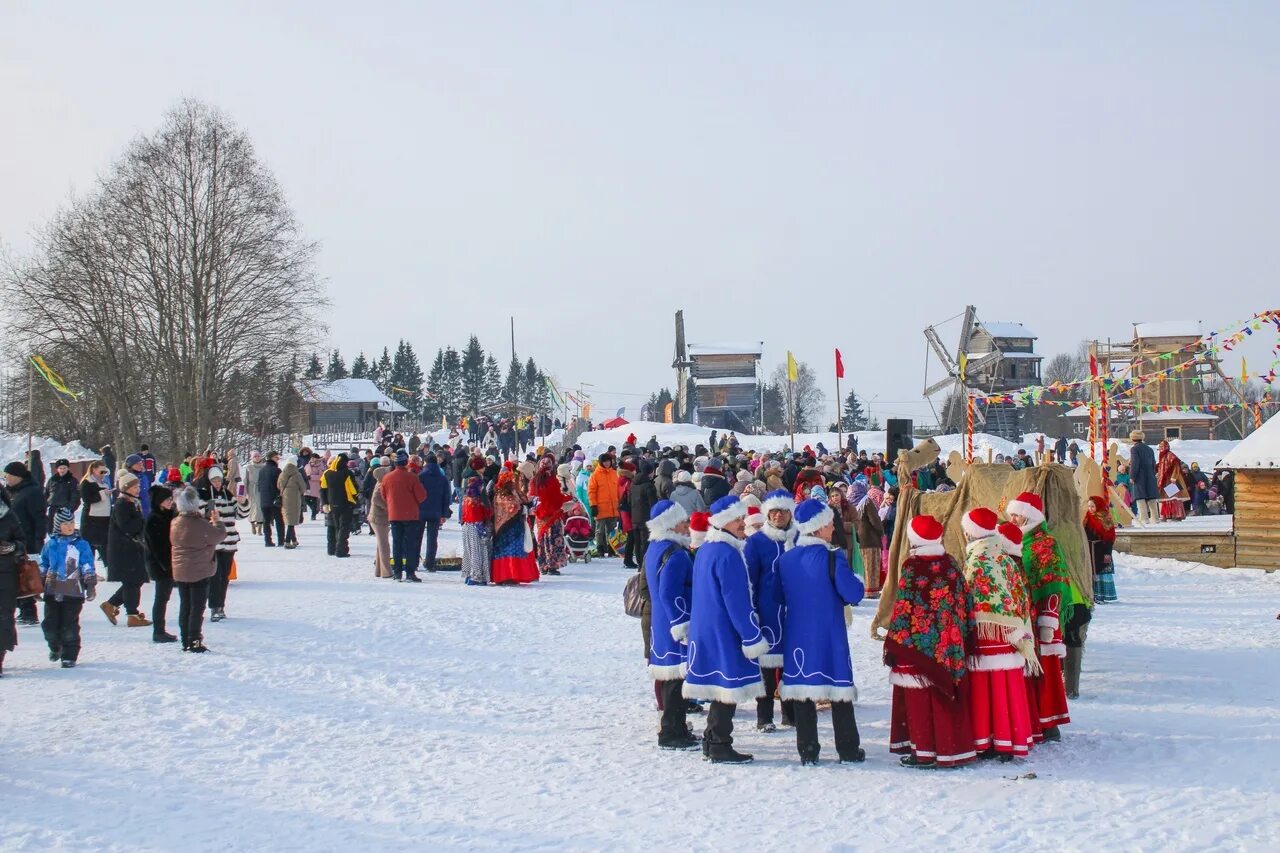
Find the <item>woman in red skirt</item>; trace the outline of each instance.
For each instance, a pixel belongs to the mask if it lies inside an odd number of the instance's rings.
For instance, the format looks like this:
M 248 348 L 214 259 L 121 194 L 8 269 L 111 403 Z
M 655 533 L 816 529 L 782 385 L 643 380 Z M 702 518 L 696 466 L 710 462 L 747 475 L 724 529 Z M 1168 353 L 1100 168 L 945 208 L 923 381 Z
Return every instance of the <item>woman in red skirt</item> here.
M 963 516 L 962 525 L 969 542 L 966 548 L 965 575 L 974 604 L 974 617 L 977 624 L 976 650 L 968 659 L 969 679 L 968 702 L 975 747 L 985 757 L 999 757 L 1003 762 L 1028 755 L 1033 739 L 1023 668 L 1039 672 L 1030 620 L 1030 603 L 1026 586 L 1016 567 L 1004 552 L 997 534 L 998 519 L 991 509 L 980 507 Z
M 890 681 L 893 686 L 890 740 L 890 751 L 901 756 L 902 765 L 921 768 L 961 766 L 976 760 L 971 724 L 962 692 L 965 686 L 967 656 L 976 634 L 972 603 L 961 571 L 942 546 L 944 527 L 932 516 L 922 515 L 912 518 L 906 533 L 912 551 L 900 570 L 897 595 L 885 642 L 884 661 L 892 667 Z

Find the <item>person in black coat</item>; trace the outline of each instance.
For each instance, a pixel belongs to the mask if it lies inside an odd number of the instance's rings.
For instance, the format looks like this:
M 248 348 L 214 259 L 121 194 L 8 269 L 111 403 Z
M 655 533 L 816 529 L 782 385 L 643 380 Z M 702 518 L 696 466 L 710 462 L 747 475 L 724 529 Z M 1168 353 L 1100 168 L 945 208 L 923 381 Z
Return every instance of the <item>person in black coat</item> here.
M 21 539 L 30 555 L 38 555 L 43 548 L 46 532 L 46 511 L 43 493 L 27 466 L 16 460 L 5 467 L 5 479 L 9 489 L 10 511 L 22 530 Z M 24 625 L 38 625 L 38 615 L 35 597 L 27 597 L 18 602 L 19 613 L 18 622 Z M 33 456 L 39 461 L 39 451 L 32 451 Z
M 65 507 L 74 513 L 80 506 L 80 493 L 79 484 L 70 470 L 70 465 L 68 459 L 58 459 L 54 464 L 52 473 L 45 485 L 47 523 L 46 532 L 52 534 L 54 530 L 54 518 L 58 510 Z
M 146 569 L 155 586 L 152 614 L 153 641 L 157 643 L 175 642 L 177 638 L 165 630 L 167 605 L 173 589 L 172 554 L 170 535 L 170 524 L 176 514 L 171 490 L 162 485 L 153 485 L 150 490 L 152 511 L 145 521 L 144 534 Z
M 117 458 L 111 445 L 103 445 L 100 451 L 102 458 L 102 463 L 106 466 L 108 473 L 108 483 L 113 483 L 115 475 Z
M 96 552 L 103 568 L 109 525 L 110 499 L 109 470 L 102 461 L 91 464 L 85 478 L 79 484 L 82 510 L 80 521 L 80 534 Z
M 278 461 L 279 454 L 273 451 L 268 454 L 263 468 L 258 477 L 257 486 L 263 521 L 262 525 L 266 547 L 274 547 L 272 532 L 273 523 L 279 543 L 283 546 L 285 538 L 285 527 L 282 512 L 282 497 L 277 483 L 281 472 Z
M 14 614 L 16 606 L 18 561 L 26 556 L 27 549 L 22 525 L 12 509 L 9 496 L 0 488 L 0 675 L 2 675 L 4 658 L 17 644 L 17 633 Z
M 349 457 L 345 452 L 339 454 L 322 476 L 322 495 L 326 508 L 326 520 L 327 552 L 332 556 L 343 558 L 349 557 L 349 539 L 358 492 L 353 473 L 348 466 Z M 356 493 L 357 497 L 353 500 L 347 489 L 348 482 L 352 485 L 351 492 Z
M 130 471 L 119 476 L 119 495 L 112 509 L 108 537 L 108 581 L 121 583 L 120 588 L 100 606 L 112 624 L 116 625 L 121 605 L 126 608 L 128 627 L 140 627 L 152 624 L 139 611 L 141 588 L 148 580 L 143 538 L 145 523 L 140 500 L 140 479 Z
M 1138 524 L 1159 523 L 1158 501 L 1161 496 L 1158 484 L 1155 453 L 1145 442 L 1145 434 L 1140 431 L 1133 431 L 1130 435 L 1132 446 L 1130 452 L 1130 492 L 1136 506 Z
M 650 518 L 654 506 L 659 500 L 657 487 L 655 481 L 656 465 L 650 460 L 641 460 L 631 486 L 629 494 L 630 508 L 635 544 L 635 552 L 638 557 L 640 572 L 645 569 L 643 560 L 649 546 L 649 532 L 646 520 Z

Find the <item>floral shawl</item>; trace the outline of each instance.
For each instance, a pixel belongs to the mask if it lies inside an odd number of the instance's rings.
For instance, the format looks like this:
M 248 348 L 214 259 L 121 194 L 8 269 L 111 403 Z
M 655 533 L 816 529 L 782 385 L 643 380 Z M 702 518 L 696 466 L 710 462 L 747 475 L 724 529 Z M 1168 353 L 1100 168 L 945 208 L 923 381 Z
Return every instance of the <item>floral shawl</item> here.
M 987 625 L 1020 630 L 1030 635 L 1031 606 L 1025 582 L 1015 563 L 1004 553 L 997 537 L 992 536 L 970 542 L 966 548 L 965 575 L 973 602 L 975 620 L 980 626 Z
M 1082 600 L 1078 593 L 1073 593 L 1069 572 L 1062 550 L 1048 529 L 1047 524 L 1043 522 L 1032 530 L 1024 533 L 1023 548 L 1023 569 L 1032 599 L 1038 603 L 1045 601 L 1052 595 L 1058 595 L 1062 605 L 1060 609 L 1060 621 L 1065 631 L 1073 606 Z
M 464 478 L 461 521 L 465 523 L 482 523 L 488 521 L 492 516 L 492 509 L 485 493 L 483 480 L 477 473 Z
M 522 496 L 516 476 L 505 470 L 498 478 L 493 498 L 494 526 L 495 538 L 512 522 L 523 518 L 525 502 Z
M 972 596 L 966 586 L 963 574 L 948 554 L 933 556 L 912 555 L 901 566 L 896 599 L 886 638 L 884 657 L 887 665 L 904 664 L 916 667 L 934 689 L 951 701 L 959 701 L 958 688 L 966 673 L 966 656 L 976 635 Z

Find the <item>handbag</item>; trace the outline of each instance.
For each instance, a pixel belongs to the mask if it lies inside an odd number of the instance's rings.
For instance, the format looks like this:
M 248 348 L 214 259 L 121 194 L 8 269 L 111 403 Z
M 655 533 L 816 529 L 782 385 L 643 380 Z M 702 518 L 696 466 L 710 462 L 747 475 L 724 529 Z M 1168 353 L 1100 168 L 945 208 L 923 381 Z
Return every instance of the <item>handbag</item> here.
M 636 572 L 626 583 L 623 590 L 624 612 L 634 618 L 641 618 L 646 600 L 642 587 L 644 577 L 642 572 Z
M 38 562 L 29 558 L 17 564 L 17 599 L 39 596 L 44 590 L 44 585 L 41 577 Z

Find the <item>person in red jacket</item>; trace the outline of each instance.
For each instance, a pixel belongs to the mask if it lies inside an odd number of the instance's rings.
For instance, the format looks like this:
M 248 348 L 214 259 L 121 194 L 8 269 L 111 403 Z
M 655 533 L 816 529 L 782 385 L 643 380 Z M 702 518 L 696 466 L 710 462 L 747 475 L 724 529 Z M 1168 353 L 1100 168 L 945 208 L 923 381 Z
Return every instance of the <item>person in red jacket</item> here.
M 392 543 L 392 572 L 397 581 L 421 582 L 416 573 L 418 561 L 417 549 L 413 543 L 413 532 L 419 521 L 419 506 L 426 498 L 426 493 L 418 477 L 408 469 L 408 455 L 404 449 L 397 451 L 394 469 L 381 480 L 382 493 L 386 503 Z
M 534 509 L 536 538 L 538 543 L 537 558 L 541 575 L 559 575 L 561 569 L 568 563 L 569 555 L 564 532 L 564 506 L 571 498 L 563 490 L 556 474 L 555 456 L 547 455 L 540 460 L 538 470 L 529 487 L 529 496 L 537 501 Z

